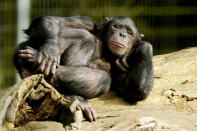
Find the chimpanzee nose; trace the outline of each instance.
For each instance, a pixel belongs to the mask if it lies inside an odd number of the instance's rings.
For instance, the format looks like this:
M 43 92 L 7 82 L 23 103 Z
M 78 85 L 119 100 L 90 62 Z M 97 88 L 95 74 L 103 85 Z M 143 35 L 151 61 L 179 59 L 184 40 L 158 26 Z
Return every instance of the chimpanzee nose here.
M 125 33 L 123 32 L 119 32 L 119 35 L 122 37 L 126 37 Z

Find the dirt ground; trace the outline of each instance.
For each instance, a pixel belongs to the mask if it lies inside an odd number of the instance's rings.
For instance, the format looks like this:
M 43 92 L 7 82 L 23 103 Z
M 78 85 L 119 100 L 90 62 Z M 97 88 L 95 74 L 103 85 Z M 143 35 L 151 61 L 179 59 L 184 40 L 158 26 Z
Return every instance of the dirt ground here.
M 110 92 L 104 96 L 90 100 L 93 106 L 96 110 L 99 116 L 99 118 L 94 122 L 83 121 L 82 124 L 81 131 L 118 131 L 122 130 L 127 131 L 152 131 L 150 130 L 159 131 L 197 131 L 197 65 L 197 48 L 190 48 L 184 50 L 164 55 L 154 56 L 153 60 L 154 66 L 154 87 L 152 92 L 150 96 L 145 100 L 132 105 L 126 102 L 122 99 L 117 96 L 115 92 Z M 51 122 L 41 122 L 45 124 L 42 124 L 39 122 L 32 122 L 22 129 L 19 130 L 30 130 L 30 125 L 32 130 L 35 125 L 40 125 L 40 130 L 52 130 L 56 129 L 63 130 L 61 123 Z M 51 127 L 47 126 L 45 125 L 50 125 Z
M 148 130 L 155 129 L 153 130 L 178 131 L 182 130 L 189 131 L 197 131 L 197 66 L 197 48 L 191 48 L 164 55 L 154 56 L 153 60 L 154 66 L 154 87 L 152 92 L 150 96 L 145 100 L 134 105 L 129 104 L 122 99 L 117 97 L 115 93 L 111 92 L 104 96 L 91 100 L 92 105 L 97 111 L 99 115 L 99 119 L 95 122 L 90 123 L 88 122 L 83 122 L 82 126 L 82 130 L 90 130 L 88 131 L 97 130 L 136 130 L 134 131 L 143 130 Z

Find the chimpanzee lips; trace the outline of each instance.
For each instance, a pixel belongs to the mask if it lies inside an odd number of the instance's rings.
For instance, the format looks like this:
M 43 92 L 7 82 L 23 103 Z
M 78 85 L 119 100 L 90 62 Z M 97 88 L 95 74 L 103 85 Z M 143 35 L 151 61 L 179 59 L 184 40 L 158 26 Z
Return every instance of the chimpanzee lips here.
M 120 43 L 115 41 L 111 41 L 111 43 L 116 45 L 117 46 L 121 47 L 122 48 L 126 48 L 126 46 Z

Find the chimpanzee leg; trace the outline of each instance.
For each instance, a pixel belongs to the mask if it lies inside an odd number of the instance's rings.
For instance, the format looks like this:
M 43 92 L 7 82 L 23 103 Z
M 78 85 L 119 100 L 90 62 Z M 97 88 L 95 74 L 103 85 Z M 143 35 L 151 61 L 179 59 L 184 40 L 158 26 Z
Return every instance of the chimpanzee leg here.
M 111 81 L 111 79 L 108 73 L 104 71 L 97 69 L 90 68 L 88 67 L 91 59 L 95 50 L 95 48 L 94 37 L 88 32 L 84 30 L 78 29 L 70 29 L 72 30 L 67 29 L 60 34 L 61 38 L 66 38 L 61 40 L 61 42 L 67 44 L 71 43 L 71 45 L 67 48 L 65 48 L 65 50 L 61 57 L 61 60 L 60 65 L 57 69 L 54 78 L 54 85 L 57 90 L 71 100 L 75 98 L 77 98 L 80 102 L 79 106 L 86 115 L 90 121 L 95 120 L 96 118 L 96 114 L 94 110 L 91 106 L 85 99 L 88 99 L 93 98 L 106 93 L 109 89 Z M 60 46 L 64 47 L 64 44 Z
M 61 60 L 61 65 L 57 70 L 55 74 L 54 80 L 55 86 L 60 92 L 66 95 L 78 95 L 87 99 L 93 98 L 100 95 L 105 93 L 109 90 L 110 82 L 110 77 L 108 73 L 104 71 L 97 69 L 89 68 L 88 66 L 91 59 L 95 50 L 95 48 L 94 37 L 88 32 L 84 30 L 78 29 L 73 29 L 69 31 L 75 34 L 70 34 L 63 32 L 61 36 L 63 37 L 64 36 L 68 42 L 64 43 L 68 43 L 72 42 L 72 45 L 68 48 L 65 51 L 62 55 Z M 77 34 L 78 38 L 73 39 L 73 36 Z M 69 30 L 68 28 L 67 31 Z
M 119 93 L 129 101 L 134 102 L 145 99 L 148 96 L 152 89 L 153 85 L 153 73 L 152 54 L 152 46 L 147 42 L 142 41 L 136 45 L 132 53 L 129 57 L 127 63 L 128 61 L 129 66 L 130 66 L 128 71 L 127 74 L 125 74 L 124 88 L 120 87 L 119 89 Z
M 108 73 L 104 71 L 87 67 L 79 66 L 60 66 L 57 70 L 54 79 L 55 87 L 62 93 L 66 95 L 78 95 L 86 99 L 88 99 L 93 98 L 106 93 L 109 89 L 111 80 L 110 81 L 110 77 Z
M 79 107 L 80 107 L 90 121 L 96 120 L 97 116 L 96 112 L 94 110 L 91 106 L 92 105 L 85 100 L 87 99 L 94 98 L 103 94 L 107 93 L 109 89 L 111 81 L 111 79 L 108 73 L 104 71 L 96 69 L 89 68 L 84 66 L 61 66 L 57 68 L 54 78 L 54 86 L 60 93 L 64 94 L 66 98 L 72 101 L 76 98 L 80 101 Z

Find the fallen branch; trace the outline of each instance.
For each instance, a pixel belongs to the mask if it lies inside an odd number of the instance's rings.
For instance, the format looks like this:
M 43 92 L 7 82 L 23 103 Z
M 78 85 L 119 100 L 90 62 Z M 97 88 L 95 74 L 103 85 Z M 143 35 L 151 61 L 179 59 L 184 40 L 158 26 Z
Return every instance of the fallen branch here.
M 55 118 L 59 119 L 58 118 L 59 112 L 64 112 L 69 111 L 74 114 L 74 120 L 75 124 L 70 124 L 77 128 L 81 128 L 81 122 L 83 117 L 82 112 L 80 108 L 78 108 L 79 101 L 76 99 L 73 101 L 69 101 L 52 86 L 46 82 L 43 76 L 44 75 L 35 75 L 28 78 L 24 79 L 18 87 L 14 87 L 17 88 L 9 95 L 5 97 L 7 97 L 4 102 L 4 105 L 1 111 L 0 116 L 0 126 L 2 126 L 3 121 L 12 122 L 14 123 L 14 127 L 22 126 L 31 121 L 40 121 L 51 120 Z M 63 115 L 65 114 L 60 114 Z

